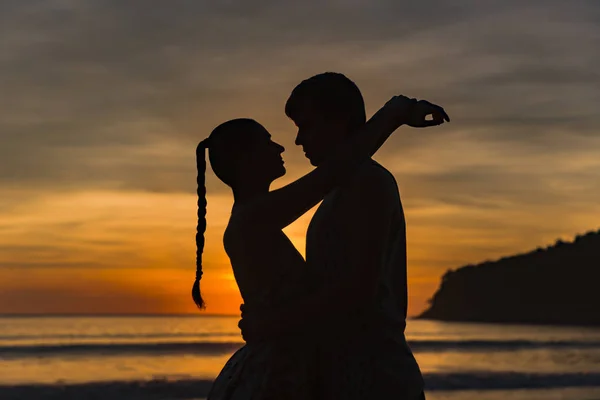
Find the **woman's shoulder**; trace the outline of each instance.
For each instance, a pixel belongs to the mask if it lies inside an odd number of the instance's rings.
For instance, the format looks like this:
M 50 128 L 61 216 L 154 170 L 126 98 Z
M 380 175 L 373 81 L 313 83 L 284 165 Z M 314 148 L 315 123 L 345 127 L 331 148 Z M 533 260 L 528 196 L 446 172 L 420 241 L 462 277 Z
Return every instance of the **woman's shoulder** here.
M 253 224 L 251 224 L 252 216 L 252 207 L 248 205 L 240 205 L 234 204 L 228 223 L 226 230 L 227 234 L 234 236 L 241 234 L 245 234 L 253 228 Z
M 224 247 L 227 252 L 233 248 L 238 249 L 242 247 L 246 247 L 251 243 L 253 243 L 258 236 L 260 236 L 258 231 L 260 230 L 258 226 L 252 222 L 251 218 L 248 217 L 249 209 L 245 209 L 242 207 L 236 208 L 234 207 L 223 236 Z

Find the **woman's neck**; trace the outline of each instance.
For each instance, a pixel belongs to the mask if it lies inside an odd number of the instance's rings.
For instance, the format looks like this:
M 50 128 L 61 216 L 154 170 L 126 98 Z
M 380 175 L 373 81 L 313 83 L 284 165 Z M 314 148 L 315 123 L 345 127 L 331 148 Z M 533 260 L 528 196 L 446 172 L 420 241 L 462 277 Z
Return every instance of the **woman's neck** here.
M 247 203 L 260 196 L 265 194 L 269 192 L 270 183 L 260 184 L 253 183 L 251 184 L 244 184 L 238 185 L 233 189 L 234 201 L 237 204 L 242 204 Z

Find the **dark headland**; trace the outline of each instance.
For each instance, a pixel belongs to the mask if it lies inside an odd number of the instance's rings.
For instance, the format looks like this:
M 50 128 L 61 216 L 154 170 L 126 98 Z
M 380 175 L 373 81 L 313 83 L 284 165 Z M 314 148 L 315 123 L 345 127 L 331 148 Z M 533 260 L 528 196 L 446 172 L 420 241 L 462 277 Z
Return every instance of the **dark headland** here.
M 571 242 L 558 241 L 552 246 L 475 265 L 470 265 L 446 272 L 437 291 L 430 301 L 430 307 L 417 318 L 448 321 L 536 324 L 579 325 L 600 326 L 600 230 L 583 235 L 579 235 Z

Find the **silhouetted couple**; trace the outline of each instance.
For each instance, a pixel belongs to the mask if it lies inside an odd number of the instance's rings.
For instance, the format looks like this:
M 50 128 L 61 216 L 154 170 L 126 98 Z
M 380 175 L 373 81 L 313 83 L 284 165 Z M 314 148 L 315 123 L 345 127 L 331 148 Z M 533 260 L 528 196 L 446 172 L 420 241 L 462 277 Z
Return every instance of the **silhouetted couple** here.
M 224 245 L 244 302 L 240 327 L 247 344 L 232 356 L 213 384 L 208 400 L 381 399 L 423 400 L 423 378 L 404 336 L 407 307 L 407 282 L 405 221 L 397 185 L 393 175 L 370 158 L 397 128 L 403 125 L 421 128 L 441 124 L 449 118 L 440 106 L 402 96 L 394 96 L 367 123 L 363 98 L 357 86 L 342 74 L 324 73 L 301 82 L 292 92 L 284 109 L 298 128 L 296 140 L 316 169 L 279 190 L 269 191 L 271 183 L 286 173 L 281 155 L 285 149 L 273 141 L 268 131 L 253 119 L 235 119 L 219 125 L 197 148 L 198 190 L 197 278 L 193 290 L 194 301 L 201 308 L 205 307 L 197 285 L 202 273 L 201 262 L 205 227 L 205 148 L 215 175 L 232 188 L 235 202 L 224 236 Z M 305 261 L 282 230 L 323 200 L 308 228 Z

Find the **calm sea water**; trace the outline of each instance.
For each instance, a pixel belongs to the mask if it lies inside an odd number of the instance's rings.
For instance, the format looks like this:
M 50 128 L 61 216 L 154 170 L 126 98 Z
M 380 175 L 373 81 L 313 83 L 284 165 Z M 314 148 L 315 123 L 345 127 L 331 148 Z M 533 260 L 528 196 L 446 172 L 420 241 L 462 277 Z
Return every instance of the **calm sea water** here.
M 243 343 L 237 328 L 238 317 L 14 317 L 0 318 L 0 399 L 60 399 L 64 398 L 149 399 L 199 399 L 205 396 L 211 382 L 228 358 Z M 425 376 L 428 400 L 508 399 L 583 400 L 600 399 L 600 329 L 529 326 L 505 326 L 432 322 L 428 321 L 408 321 L 407 337 Z

